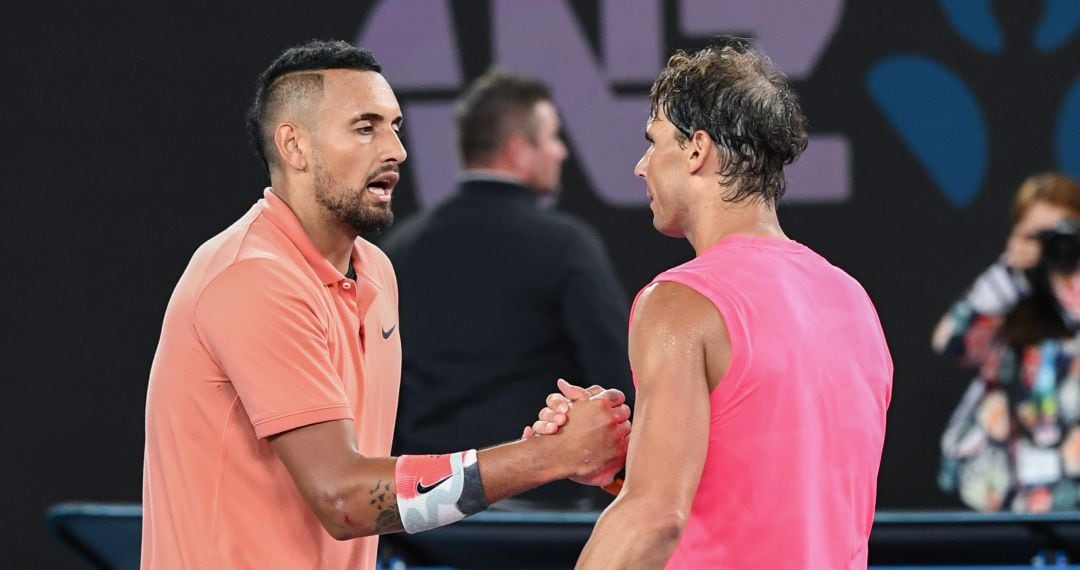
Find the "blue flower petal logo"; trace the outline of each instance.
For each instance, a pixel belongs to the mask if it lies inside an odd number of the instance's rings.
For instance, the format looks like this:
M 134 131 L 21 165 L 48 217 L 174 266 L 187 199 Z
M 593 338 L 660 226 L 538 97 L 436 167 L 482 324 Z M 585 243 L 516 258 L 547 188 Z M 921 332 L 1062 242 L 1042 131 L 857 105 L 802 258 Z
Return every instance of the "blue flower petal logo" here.
M 1048 53 L 1061 47 L 1075 34 L 1080 26 L 1080 3 L 1075 0 L 1047 0 L 1034 37 L 1034 44 L 1039 53 Z
M 979 192 L 987 172 L 988 146 L 986 122 L 980 105 L 970 89 L 952 72 L 932 59 L 915 55 L 902 55 L 888 58 L 877 63 L 868 76 L 868 89 L 882 112 L 954 206 L 967 206 Z
M 990 0 L 941 0 L 941 7 L 947 19 L 955 31 L 972 46 L 985 53 L 994 54 L 1000 53 L 1004 46 L 1003 34 L 992 11 Z
M 935 59 L 917 54 L 897 54 L 875 62 L 866 78 L 867 89 L 872 99 L 909 150 L 927 172 L 941 192 L 954 207 L 965 207 L 976 199 L 983 187 L 989 166 L 990 128 L 979 100 L 959 75 Z M 956 33 L 975 50 L 990 55 L 1000 55 L 1006 48 L 1005 37 L 990 0 L 938 0 L 945 18 Z M 1045 55 L 1061 48 L 1080 31 L 1080 0 L 1046 0 L 1030 40 L 1036 52 Z M 1058 112 L 1054 142 L 1059 169 L 1080 178 L 1080 76 L 1066 91 Z
M 1063 102 L 1058 121 L 1056 139 L 1056 148 L 1058 161 L 1064 171 L 1076 178 L 1080 178 L 1080 78 L 1079 76 L 1068 90 Z

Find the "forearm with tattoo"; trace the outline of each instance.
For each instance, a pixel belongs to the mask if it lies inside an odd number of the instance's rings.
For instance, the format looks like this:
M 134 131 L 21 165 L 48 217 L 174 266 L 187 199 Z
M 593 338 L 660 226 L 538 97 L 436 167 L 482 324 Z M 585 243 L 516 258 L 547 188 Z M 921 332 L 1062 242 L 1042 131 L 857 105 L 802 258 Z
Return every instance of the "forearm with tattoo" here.
M 368 492 L 370 499 L 369 504 L 377 509 L 378 513 L 375 520 L 374 527 L 377 534 L 383 534 L 403 531 L 403 527 L 398 508 L 396 495 L 392 481 L 385 481 L 379 480 Z M 348 518 L 346 514 L 346 522 L 349 523 Z

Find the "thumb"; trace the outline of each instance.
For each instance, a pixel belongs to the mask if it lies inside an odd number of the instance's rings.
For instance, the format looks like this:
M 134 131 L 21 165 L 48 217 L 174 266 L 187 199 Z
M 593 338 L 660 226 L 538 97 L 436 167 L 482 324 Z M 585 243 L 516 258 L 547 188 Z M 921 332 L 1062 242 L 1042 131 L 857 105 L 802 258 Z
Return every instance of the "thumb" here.
M 561 393 L 572 401 L 587 399 L 591 396 L 590 392 L 584 388 L 571 384 L 564 379 L 560 378 L 557 381 L 557 386 Z

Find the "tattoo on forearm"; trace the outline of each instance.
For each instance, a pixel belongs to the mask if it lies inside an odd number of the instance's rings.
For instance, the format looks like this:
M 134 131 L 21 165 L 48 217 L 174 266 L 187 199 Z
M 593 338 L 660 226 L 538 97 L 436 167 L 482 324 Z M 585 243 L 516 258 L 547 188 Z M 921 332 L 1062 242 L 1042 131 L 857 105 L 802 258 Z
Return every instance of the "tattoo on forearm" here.
M 369 504 L 375 506 L 379 512 L 375 522 L 375 529 L 378 534 L 403 530 L 402 524 L 396 500 L 396 494 L 393 487 L 393 482 L 384 482 L 379 480 L 373 488 L 369 490 L 370 500 Z
M 388 507 L 379 513 L 376 520 L 375 527 L 378 534 L 390 532 L 396 532 L 404 530 L 397 505 L 396 504 Z

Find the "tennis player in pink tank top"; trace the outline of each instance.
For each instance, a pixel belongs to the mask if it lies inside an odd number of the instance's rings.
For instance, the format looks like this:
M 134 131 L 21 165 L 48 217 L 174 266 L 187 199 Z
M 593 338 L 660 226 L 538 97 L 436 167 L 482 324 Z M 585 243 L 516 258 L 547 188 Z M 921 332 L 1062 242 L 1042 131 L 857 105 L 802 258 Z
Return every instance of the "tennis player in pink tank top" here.
M 665 235 L 688 239 L 697 257 L 660 275 L 639 293 L 631 316 L 629 353 L 638 393 L 624 486 L 616 499 L 601 516 L 579 560 L 578 568 L 793 569 L 865 568 L 894 369 L 877 314 L 865 291 L 852 277 L 781 232 L 775 207 L 785 187 L 784 169 L 806 146 L 805 120 L 785 77 L 744 40 L 727 38 L 717 47 L 673 55 L 653 86 L 646 138 L 650 144 L 634 171 L 646 181 L 655 227 Z M 546 434 L 563 422 L 556 406 L 545 410 L 533 430 Z M 572 401 L 582 389 L 563 385 L 564 394 Z

